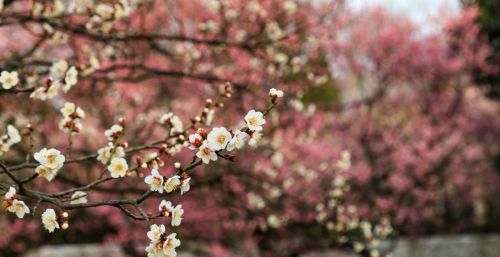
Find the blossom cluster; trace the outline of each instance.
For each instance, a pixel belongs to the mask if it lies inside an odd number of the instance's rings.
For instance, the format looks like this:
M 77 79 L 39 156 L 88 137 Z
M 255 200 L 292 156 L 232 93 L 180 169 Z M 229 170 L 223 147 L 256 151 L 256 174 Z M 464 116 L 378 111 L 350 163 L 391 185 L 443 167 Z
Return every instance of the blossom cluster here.
M 48 208 L 41 214 L 42 223 L 45 229 L 50 233 L 54 232 L 56 228 L 57 229 L 67 229 L 69 226 L 67 220 L 68 216 L 68 212 L 64 212 L 60 215 L 57 215 L 53 208 Z
M 181 119 L 177 116 L 170 112 L 169 113 L 163 114 L 158 120 L 159 123 L 162 124 L 170 126 L 171 130 L 171 132 L 183 132 L 183 124 Z
M 6 192 L 4 196 L 4 200 L 2 202 L 2 208 L 4 208 L 8 211 L 16 214 L 18 218 L 23 218 L 25 215 L 30 213 L 30 209 L 29 208 L 24 202 L 25 201 L 19 200 L 17 198 L 16 190 L 14 187 L 10 187 L 8 191 Z
M 56 149 L 52 148 L 48 149 L 44 148 L 38 152 L 34 153 L 34 159 L 40 164 L 36 167 L 35 171 L 38 175 L 44 177 L 47 181 L 51 181 L 55 178 L 59 171 L 63 166 L 66 159 L 64 155 L 62 155 L 60 151 Z
M 249 138 L 248 145 L 255 145 L 261 137 L 262 126 L 266 123 L 263 113 L 251 109 L 245 116 L 244 118 L 246 125 L 246 129 L 237 129 L 231 132 L 223 127 L 218 127 L 214 128 L 209 132 L 204 129 L 198 129 L 196 133 L 189 135 L 189 141 L 190 145 L 189 148 L 193 150 L 198 149 L 196 156 L 201 159 L 203 163 L 207 164 L 211 161 L 214 161 L 218 159 L 217 152 L 224 150 L 231 151 L 235 149 L 239 149 L 243 147 L 247 139 Z M 269 92 L 274 102 L 277 97 L 283 97 L 283 92 L 274 88 Z
M 166 234 L 166 228 L 162 223 L 161 225 L 153 224 L 150 229 L 147 235 L 151 242 L 145 249 L 149 257 L 175 257 L 177 253 L 176 252 L 176 248 L 180 246 L 180 240 L 176 238 L 176 233 Z M 181 204 L 173 207 L 170 201 L 162 200 L 159 206 L 159 210 L 162 216 L 171 216 L 171 227 L 179 226 L 181 223 L 183 213 L 184 215 L 184 211 Z
M 129 167 L 127 161 L 124 157 L 125 155 L 125 151 L 126 143 L 120 143 L 120 140 L 124 133 L 124 123 L 122 119 L 120 124 L 115 124 L 109 129 L 104 132 L 104 134 L 108 140 L 108 146 L 101 148 L 97 151 L 97 160 L 106 165 L 111 177 L 116 178 L 127 176 L 126 175 Z
M 49 71 L 50 76 L 47 79 L 44 86 L 37 87 L 30 95 L 31 98 L 38 99 L 43 101 L 45 100 L 54 98 L 59 92 L 61 88 L 66 93 L 77 83 L 78 71 L 74 66 L 69 67 L 69 64 L 64 60 L 60 60 L 53 63 Z M 37 79 L 36 76 L 29 79 L 33 82 L 28 84 L 34 84 Z
M 151 241 L 150 244 L 146 249 L 148 257 L 173 257 L 177 256 L 176 248 L 180 246 L 180 240 L 176 238 L 176 233 L 172 233 L 167 235 L 165 232 L 166 230 L 164 225 L 158 225 L 154 224 L 150 227 L 150 231 L 146 234 Z
M 266 122 L 263 113 L 251 109 L 244 118 L 246 124 L 245 128 L 239 129 L 232 133 L 223 127 L 215 127 L 209 133 L 206 129 L 198 128 L 195 133 L 189 135 L 188 140 L 184 146 L 188 146 L 192 150 L 198 150 L 195 156 L 203 163 L 207 164 L 211 161 L 216 161 L 223 150 L 231 151 L 235 149 L 239 149 L 243 147 L 247 138 L 252 138 L 256 143 L 256 134 L 260 134 L 262 127 Z M 148 257 L 175 257 L 176 253 L 175 248 L 180 245 L 180 240 L 176 239 L 176 234 L 174 233 L 167 235 L 165 232 L 165 226 L 153 224 L 150 229 L 147 235 L 151 241 L 146 250 Z M 153 165 L 151 171 L 150 175 L 145 177 L 145 183 L 150 186 L 150 190 L 161 194 L 165 192 L 169 193 L 179 188 L 181 195 L 188 191 L 190 187 L 189 183 L 191 178 L 186 176 L 186 173 L 180 173 L 169 178 L 162 176 L 158 170 L 158 165 Z M 173 206 L 171 202 L 163 200 L 159 206 L 160 216 L 171 216 L 171 227 L 180 226 L 184 211 L 181 205 Z M 173 113 L 169 113 L 161 117 L 159 121 L 162 124 L 170 124 L 171 128 L 171 132 L 182 132 L 182 122 Z M 277 98 L 283 96 L 283 92 L 273 88 L 270 92 L 271 102 L 274 104 Z M 180 163 L 175 163 L 175 168 L 180 172 L 182 168 Z M 141 165 L 147 168 L 148 165 Z
M 160 175 L 157 169 L 153 169 L 151 172 L 151 175 L 145 177 L 145 183 L 149 185 L 151 191 L 155 191 L 161 193 L 165 192 L 170 193 L 174 191 L 179 188 L 181 195 L 190 190 L 190 182 L 191 178 L 182 178 L 178 175 L 174 175 L 168 178 L 163 177 L 165 176 Z
M 85 117 L 85 113 L 81 108 L 70 102 L 66 102 L 62 108 L 60 110 L 63 115 L 63 118 L 59 124 L 59 128 L 63 131 L 70 134 L 75 133 L 79 133 L 82 128 L 81 122 L 79 121 Z

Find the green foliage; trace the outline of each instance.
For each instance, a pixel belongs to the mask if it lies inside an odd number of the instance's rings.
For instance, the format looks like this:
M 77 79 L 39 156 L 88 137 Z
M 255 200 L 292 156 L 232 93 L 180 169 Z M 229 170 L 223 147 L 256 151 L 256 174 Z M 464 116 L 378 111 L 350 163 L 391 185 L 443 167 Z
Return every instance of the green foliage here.
M 476 0 L 471 2 L 476 3 L 480 10 L 480 14 L 478 18 L 478 21 L 484 34 L 488 36 L 489 42 L 493 50 L 493 54 L 490 58 L 490 62 L 496 65 L 500 65 L 500 0 Z M 491 98 L 500 99 L 500 74 L 494 74 L 492 75 L 479 72 L 476 75 L 476 80 L 486 88 L 488 94 Z M 465 2 L 465 4 L 471 4 L 466 2 Z
M 305 103 L 324 104 L 324 105 L 337 103 L 340 97 L 340 92 L 333 79 L 329 79 L 327 82 L 321 85 L 309 88 L 304 94 L 301 100 Z

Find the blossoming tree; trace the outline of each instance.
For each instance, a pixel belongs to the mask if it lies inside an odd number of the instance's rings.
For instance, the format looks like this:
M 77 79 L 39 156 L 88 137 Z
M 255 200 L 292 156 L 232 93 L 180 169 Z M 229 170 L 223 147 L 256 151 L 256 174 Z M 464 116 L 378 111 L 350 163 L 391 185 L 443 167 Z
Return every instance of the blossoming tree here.
M 1 140 L 2 208 L 22 219 L 27 215 L 39 216 L 45 230 L 51 233 L 73 227 L 71 213 L 83 209 L 115 209 L 132 220 L 144 221 L 151 226 L 147 236 L 151 243 L 145 248 L 149 256 L 174 256 L 181 240 L 163 224 L 153 224 L 158 219 L 169 217 L 172 228 L 181 225 L 184 213 L 183 205 L 162 200 L 153 212 L 150 208 L 161 195 L 188 192 L 191 187 L 191 169 L 220 159 L 235 160 L 232 152 L 247 145 L 255 146 L 262 136 L 265 118 L 284 95 L 281 90 L 271 88 L 266 96 L 255 94 L 265 103 L 256 103 L 262 111 L 250 110 L 230 131 L 224 127 L 210 127 L 216 111 L 223 109 L 223 101 L 248 90 L 250 84 L 258 85 L 265 82 L 258 77 L 264 63 L 287 62 L 287 56 L 272 49 L 285 42 L 287 36 L 276 21 L 267 22 L 268 14 L 260 3 L 205 1 L 194 4 L 153 1 L 56 1 L 2 1 L 2 33 L 20 39 L 20 45 L 10 41 L 1 46 L 3 50 L 0 82 L 4 123 L 8 124 Z M 297 12 L 297 2 L 283 1 L 276 7 L 291 17 L 296 13 L 298 21 L 308 19 Z M 235 21 L 239 14 L 248 16 L 235 26 L 219 24 L 210 19 L 220 16 Z M 208 10 L 205 17 L 192 17 L 195 6 L 202 6 Z M 172 112 L 161 114 L 162 108 L 183 113 L 184 119 Z M 203 91 L 212 97 L 200 101 L 199 96 Z M 172 90 L 175 83 L 190 89 Z M 22 252 L 24 242 L 11 249 Z M 129 187 L 142 179 L 145 186 Z M 199 115 L 187 108 L 199 106 Z M 164 16 L 172 8 L 176 9 L 175 15 Z M 159 85 L 156 89 L 146 88 L 144 84 Z M 184 147 L 194 151 L 190 159 Z M 249 21 L 259 19 L 264 27 Z M 253 58 L 254 64 L 248 65 L 247 58 Z M 233 67 L 244 68 L 235 74 Z M 242 82 L 234 79 L 244 74 Z M 146 16 L 145 12 L 151 12 L 152 20 Z M 247 102 L 236 108 L 246 108 Z M 166 98 L 173 103 L 162 103 Z
M 155 119 L 132 119 L 131 124 L 123 117 L 102 133 L 107 142 L 93 153 L 92 147 L 101 144 L 93 140 L 103 118 L 118 115 L 117 107 L 105 108 L 117 112 L 102 116 L 102 108 L 111 103 L 110 99 L 100 99 L 102 105 L 94 105 L 91 117 L 78 105 L 69 101 L 72 89 L 77 84 L 81 85 L 79 92 L 95 92 L 93 87 L 101 83 L 106 84 L 135 79 L 133 75 L 118 79 L 107 76 L 113 71 L 103 72 L 105 76 L 99 78 L 97 74 L 108 66 L 112 71 L 128 61 L 124 54 L 114 67 L 112 59 L 125 53 L 127 47 L 117 50 L 112 41 L 123 41 L 139 36 L 133 27 L 140 17 L 134 15 L 135 9 L 146 8 L 155 2 L 131 3 L 124 1 L 111 1 L 99 4 L 78 2 L 66 3 L 62 1 L 43 2 L 31 1 L 8 3 L 5 7 L 2 0 L 2 27 L 7 29 L 1 33 L 11 33 L 26 38 L 25 45 L 16 47 L 5 46 L 9 51 L 5 54 L 0 79 L 2 90 L 2 108 L 15 125 L 9 124 L 1 139 L 0 152 L 6 159 L 0 163 L 1 172 L 8 179 L 1 184 L 3 195 L 2 208 L 22 219 L 28 214 L 41 215 L 42 224 L 48 232 L 69 228 L 69 210 L 108 206 L 114 207 L 133 220 L 143 220 L 150 224 L 160 217 L 171 217 L 171 227 L 180 226 L 184 211 L 181 204 L 173 206 L 171 202 L 162 200 L 156 213 L 146 213 L 141 206 L 153 195 L 172 194 L 179 190 L 181 195 L 189 191 L 191 178 L 188 172 L 200 165 L 221 159 L 231 160 L 235 157 L 228 153 L 247 144 L 255 144 L 260 136 L 267 115 L 276 105 L 283 92 L 274 88 L 269 91 L 268 107 L 261 111 L 252 110 L 243 118 L 246 125 L 234 124 L 235 129 L 230 131 L 223 127 L 209 128 L 215 109 L 222 108 L 224 99 L 230 98 L 233 90 L 229 82 L 223 85 L 218 92 L 211 93 L 216 99 L 206 99 L 198 116 L 194 114 L 186 127 L 179 117 L 170 112 Z M 175 249 L 181 244 L 174 233 L 167 233 L 164 225 L 151 225 L 151 231 L 146 234 L 152 242 L 146 250 L 150 256 L 175 256 Z M 107 189 L 110 183 L 116 184 L 128 180 L 144 180 L 150 190 L 138 188 L 132 194 L 139 190 L 144 191 L 133 197 L 122 189 L 110 187 L 116 198 L 101 197 L 97 192 L 95 200 L 91 200 L 90 192 L 99 187 Z M 185 147 L 194 151 L 193 159 L 183 165 L 179 162 L 171 163 L 172 169 L 159 171 L 165 164 Z M 215 40 L 173 36 L 172 40 L 182 44 L 221 45 L 226 44 Z M 138 130 L 147 126 L 152 129 L 158 126 L 162 131 L 154 133 L 160 135 L 154 142 L 150 137 L 138 138 Z M 200 80 L 216 87 L 226 80 L 200 77 Z M 180 69 L 167 77 L 194 77 Z M 73 184 L 70 188 L 61 184 L 49 183 L 60 179 L 66 173 L 65 183 Z M 54 109 L 60 111 L 61 119 L 54 128 L 54 118 L 58 116 Z M 11 108 L 19 101 L 31 103 Z M 144 41 L 149 41 L 153 34 L 144 34 Z M 130 27 L 129 31 L 119 27 L 128 23 Z M 151 151 L 144 159 L 140 154 L 145 151 Z M 18 129 L 19 125 L 25 123 L 21 134 Z M 50 53 L 54 53 L 53 58 L 43 58 Z M 81 98 L 74 95 L 75 102 L 80 102 Z M 126 96 L 122 96 L 121 102 L 127 102 Z M 120 92 L 110 88 L 103 91 Z M 44 148 L 45 144 L 58 147 Z M 130 114 L 120 112 L 125 118 Z M 95 121 L 85 121 L 93 116 Z M 127 34 L 117 35 L 118 30 Z M 80 179 L 84 173 L 87 179 Z M 98 39 L 88 43 L 88 39 Z M 93 129 L 94 133 L 86 134 Z

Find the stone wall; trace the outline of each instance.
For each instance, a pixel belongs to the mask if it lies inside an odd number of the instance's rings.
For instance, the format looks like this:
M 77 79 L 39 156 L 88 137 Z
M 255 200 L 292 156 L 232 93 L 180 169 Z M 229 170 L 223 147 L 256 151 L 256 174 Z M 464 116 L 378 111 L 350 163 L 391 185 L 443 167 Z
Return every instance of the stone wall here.
M 407 239 L 403 238 L 382 243 L 383 252 L 392 252 L 392 257 L 500 257 L 500 235 L 457 235 L 453 236 L 436 236 L 417 239 Z M 22 257 L 127 257 L 119 247 L 114 245 L 68 245 L 64 246 L 47 246 L 28 253 Z M 336 252 L 323 252 L 325 253 L 312 254 L 304 257 L 352 257 L 357 255 L 353 254 Z M 200 254 L 186 253 L 179 253 L 178 257 L 200 257 Z M 195 252 L 195 247 L 189 247 Z

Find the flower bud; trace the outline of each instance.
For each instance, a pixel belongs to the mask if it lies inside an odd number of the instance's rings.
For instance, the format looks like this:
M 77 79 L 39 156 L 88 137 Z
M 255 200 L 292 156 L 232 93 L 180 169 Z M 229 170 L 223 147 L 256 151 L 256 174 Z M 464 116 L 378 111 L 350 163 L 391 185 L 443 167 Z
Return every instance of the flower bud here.
M 62 229 L 64 230 L 68 229 L 69 225 L 67 222 L 63 222 L 61 226 Z
M 208 134 L 208 131 L 206 129 L 200 128 L 197 130 L 197 134 L 199 134 L 202 138 L 206 138 Z
M 135 159 L 138 165 L 140 166 L 142 163 L 142 157 L 138 155 L 134 157 L 136 158 Z
M 49 86 L 53 83 L 53 78 L 52 77 L 48 77 L 46 81 L 46 85 Z

